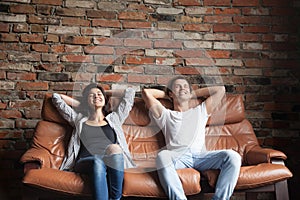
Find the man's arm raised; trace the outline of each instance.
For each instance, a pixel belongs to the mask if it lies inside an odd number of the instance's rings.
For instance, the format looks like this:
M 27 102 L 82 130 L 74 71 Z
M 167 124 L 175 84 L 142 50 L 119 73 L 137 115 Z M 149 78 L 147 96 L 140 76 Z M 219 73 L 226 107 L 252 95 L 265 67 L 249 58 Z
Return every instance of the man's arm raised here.
M 148 89 L 143 89 L 142 93 L 142 97 L 145 102 L 145 103 L 147 107 L 152 113 L 154 117 L 158 118 L 160 117 L 162 112 L 163 106 L 158 99 L 161 98 L 167 98 L 167 97 L 164 91 L 156 89 L 146 88 Z
M 198 89 L 193 91 L 193 96 L 194 98 L 201 97 L 207 97 L 205 101 L 207 113 L 210 114 L 212 113 L 214 109 L 218 106 L 222 99 L 225 93 L 225 87 L 223 86 L 214 86 L 210 87 L 200 88 Z

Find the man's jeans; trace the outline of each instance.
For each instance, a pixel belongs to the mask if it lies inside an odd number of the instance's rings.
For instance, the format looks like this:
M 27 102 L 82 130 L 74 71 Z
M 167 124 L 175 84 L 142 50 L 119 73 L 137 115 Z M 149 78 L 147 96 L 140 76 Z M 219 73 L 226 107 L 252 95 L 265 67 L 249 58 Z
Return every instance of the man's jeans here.
M 90 175 L 92 183 L 93 193 L 93 199 L 98 200 L 117 200 L 121 199 L 122 193 L 122 187 L 124 175 L 124 163 L 123 159 L 124 159 L 122 154 L 113 154 L 108 156 L 104 156 L 95 155 L 79 159 L 76 163 L 74 168 L 74 172 L 83 173 Z
M 176 172 L 176 169 L 187 168 L 193 168 L 199 171 L 210 169 L 220 169 L 220 172 L 216 186 L 215 193 L 212 200 L 229 200 L 232 194 L 238 178 L 241 165 L 241 156 L 236 152 L 232 150 L 225 150 L 209 151 L 201 153 L 194 154 L 190 152 L 177 152 L 164 150 L 159 153 L 156 161 L 158 172 L 159 178 L 162 186 L 165 192 L 168 196 L 170 200 L 183 200 L 187 199 L 184 192 L 180 179 Z

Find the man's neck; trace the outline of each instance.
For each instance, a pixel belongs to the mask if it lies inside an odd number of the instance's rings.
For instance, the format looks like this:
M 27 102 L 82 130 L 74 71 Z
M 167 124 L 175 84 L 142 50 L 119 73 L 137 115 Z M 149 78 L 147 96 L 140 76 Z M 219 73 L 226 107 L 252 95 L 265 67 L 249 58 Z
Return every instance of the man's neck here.
M 190 109 L 189 102 L 189 101 L 180 102 L 176 101 L 174 101 L 174 109 L 175 111 L 184 112 Z

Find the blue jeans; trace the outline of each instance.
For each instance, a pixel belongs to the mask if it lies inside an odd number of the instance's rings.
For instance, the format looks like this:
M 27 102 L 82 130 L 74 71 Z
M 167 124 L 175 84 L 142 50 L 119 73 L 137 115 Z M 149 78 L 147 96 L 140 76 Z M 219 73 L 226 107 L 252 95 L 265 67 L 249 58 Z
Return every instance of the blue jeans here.
M 79 159 L 76 163 L 74 168 L 74 172 L 82 173 L 87 174 L 91 177 L 92 183 L 93 198 L 96 200 L 117 200 L 121 199 L 122 193 L 122 189 L 124 174 L 124 161 L 123 154 L 113 154 L 108 156 L 104 156 L 95 155 Z
M 184 152 L 186 153 L 163 150 L 158 155 L 156 161 L 158 172 L 159 179 L 164 190 L 170 200 L 187 200 L 180 179 L 176 172 L 176 169 L 189 168 L 193 168 L 200 171 L 211 169 L 220 169 L 220 173 L 216 184 L 215 193 L 212 199 L 215 200 L 229 200 L 234 190 L 238 178 L 241 165 L 241 156 L 236 152 L 232 150 L 225 150 L 209 151 L 195 154 L 190 152 Z

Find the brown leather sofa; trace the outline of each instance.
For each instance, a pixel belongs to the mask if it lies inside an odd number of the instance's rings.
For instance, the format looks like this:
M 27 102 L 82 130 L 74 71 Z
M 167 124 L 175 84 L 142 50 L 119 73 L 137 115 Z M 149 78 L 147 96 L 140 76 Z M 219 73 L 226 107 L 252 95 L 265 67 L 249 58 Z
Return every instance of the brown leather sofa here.
M 289 197 L 288 193 L 287 180 L 292 174 L 283 162 L 286 158 L 285 154 L 277 150 L 260 147 L 251 125 L 245 117 L 242 95 L 227 95 L 217 110 L 210 118 L 207 125 L 206 138 L 206 145 L 209 150 L 222 149 L 232 149 L 238 152 L 242 157 L 242 165 L 239 178 L 235 190 L 245 192 L 249 200 L 254 192 L 275 192 L 277 200 L 287 200 Z M 32 145 L 25 153 L 20 160 L 24 165 L 24 172 L 23 183 L 24 187 L 23 199 L 37 199 L 40 197 L 48 197 L 51 199 L 59 197 L 84 198 L 90 197 L 90 191 L 88 177 L 70 172 L 57 170 L 63 159 L 70 134 L 72 129 L 61 117 L 51 103 L 51 94 L 47 94 L 45 98 L 42 110 L 42 120 L 37 124 L 34 135 Z M 154 161 L 158 151 L 165 146 L 163 137 L 157 126 L 148 116 L 148 112 L 141 98 L 136 97 L 133 108 L 123 127 L 133 158 L 139 168 L 130 169 L 125 172 L 124 179 L 123 195 L 125 199 L 135 197 L 152 197 L 157 198 L 166 197 L 160 185 L 155 169 Z M 177 171 L 183 184 L 184 189 L 188 197 L 192 198 L 204 192 L 212 192 L 218 176 L 218 170 L 211 170 L 200 173 L 193 169 L 182 169 Z M 118 99 L 110 98 L 112 108 L 118 103 Z M 165 106 L 169 107 L 171 104 L 166 100 L 161 100 Z

